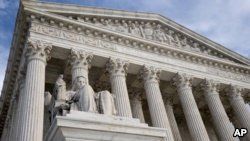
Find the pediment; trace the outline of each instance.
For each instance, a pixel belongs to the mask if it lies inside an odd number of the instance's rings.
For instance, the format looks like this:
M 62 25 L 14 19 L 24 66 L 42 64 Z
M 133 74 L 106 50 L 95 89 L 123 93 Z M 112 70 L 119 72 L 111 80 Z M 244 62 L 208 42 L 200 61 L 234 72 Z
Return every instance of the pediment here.
M 116 10 L 112 10 L 78 6 L 73 5 L 69 5 L 54 3 L 30 2 L 24 2 L 25 6 L 38 10 L 56 15 L 62 16 L 73 21 L 79 22 L 96 27 L 104 29 L 107 31 L 118 33 L 128 36 L 138 38 L 143 41 L 148 41 L 164 45 L 170 47 L 190 52 L 195 53 L 233 63 L 236 63 L 249 66 L 250 64 L 250 60 L 220 45 L 211 41 L 208 39 L 182 26 L 162 16 L 155 14 L 122 11 Z

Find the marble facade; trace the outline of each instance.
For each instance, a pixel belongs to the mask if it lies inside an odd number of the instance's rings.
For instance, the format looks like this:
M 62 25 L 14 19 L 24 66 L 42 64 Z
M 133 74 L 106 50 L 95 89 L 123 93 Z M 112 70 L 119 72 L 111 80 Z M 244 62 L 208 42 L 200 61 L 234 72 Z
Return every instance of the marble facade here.
M 250 116 L 249 107 L 250 91 L 250 60 L 215 43 L 160 15 L 154 14 L 84 7 L 81 6 L 31 1 L 21 1 L 21 5 L 18 13 L 15 31 L 3 88 L 1 98 L 0 108 L 1 112 L 0 121 L 1 141 L 57 141 L 61 140 L 72 141 L 95 141 L 99 140 L 116 141 L 210 141 L 245 141 L 250 140 L 250 132 L 244 138 L 233 137 L 234 128 L 246 128 L 250 131 Z

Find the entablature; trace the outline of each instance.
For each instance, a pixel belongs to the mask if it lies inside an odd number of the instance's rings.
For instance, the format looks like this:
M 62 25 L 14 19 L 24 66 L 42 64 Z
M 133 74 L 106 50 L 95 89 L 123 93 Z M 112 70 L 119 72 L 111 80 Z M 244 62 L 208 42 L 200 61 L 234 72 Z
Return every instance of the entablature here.
M 61 4 L 60 5 L 52 3 L 43 3 L 29 2 L 24 4 L 28 7 L 34 7 L 39 10 L 45 12 L 56 14 L 71 20 L 78 21 L 82 22 L 113 31 L 114 31 L 132 36 L 141 38 L 155 42 L 166 44 L 174 48 L 179 48 L 183 50 L 188 50 L 188 51 L 197 53 L 198 52 L 206 56 L 211 56 L 233 62 L 248 65 L 250 65 L 249 59 L 245 58 L 234 52 L 186 28 L 170 20 L 163 16 L 157 14 L 149 13 L 133 12 L 118 10 L 114 10 L 101 8 L 85 7 L 73 5 Z
M 31 23 L 31 31 L 52 36 L 62 38 L 76 42 L 92 45 L 101 46 L 114 50 L 116 45 L 121 45 L 136 49 L 161 55 L 193 63 L 210 67 L 211 69 L 215 68 L 226 71 L 233 74 L 239 74 L 245 76 L 245 75 L 249 76 L 250 70 L 249 66 L 245 65 L 239 64 L 225 60 L 210 56 L 205 56 L 199 52 L 195 52 L 195 53 L 177 48 L 172 48 L 171 46 L 145 40 L 135 37 L 129 36 L 111 31 L 90 25 L 63 17 L 57 16 L 59 17 L 54 17 L 56 15 L 48 15 L 48 18 L 45 13 L 41 13 L 34 15 L 34 12 L 31 16 L 32 25 Z M 53 18 L 57 19 L 50 19 Z
M 184 57 L 180 58 L 178 54 L 174 56 L 174 52 L 170 52 L 173 54 L 166 54 L 163 52 L 157 52 L 154 50 L 146 48 L 134 47 L 124 43 L 120 44 L 115 42 L 108 41 L 100 37 L 99 38 L 82 33 L 78 33 L 70 31 L 66 29 L 61 29 L 57 27 L 53 27 L 46 25 L 33 21 L 31 25 L 30 32 L 31 39 L 32 38 L 44 40 L 47 42 L 52 42 L 54 46 L 59 48 L 55 50 L 65 49 L 69 51 L 72 48 L 85 50 L 88 51 L 93 52 L 94 55 L 102 57 L 107 59 L 111 56 L 118 57 L 128 60 L 133 64 L 138 65 L 129 72 L 131 73 L 137 73 L 138 68 L 144 64 L 149 64 L 160 68 L 168 72 L 174 73 L 179 72 L 190 73 L 196 77 L 200 79 L 207 78 L 213 78 L 216 80 L 221 80 L 222 83 L 228 84 L 232 83 L 247 87 L 249 87 L 250 78 L 249 74 L 237 72 L 230 72 L 229 70 L 223 69 L 209 65 L 205 65 L 196 61 L 191 59 L 187 61 Z M 61 59 L 67 59 L 67 54 L 64 53 L 60 54 L 56 53 L 54 57 L 58 57 Z M 103 58 L 99 60 L 104 60 Z M 52 56 L 53 58 L 53 52 Z M 59 51 L 54 51 L 55 52 Z

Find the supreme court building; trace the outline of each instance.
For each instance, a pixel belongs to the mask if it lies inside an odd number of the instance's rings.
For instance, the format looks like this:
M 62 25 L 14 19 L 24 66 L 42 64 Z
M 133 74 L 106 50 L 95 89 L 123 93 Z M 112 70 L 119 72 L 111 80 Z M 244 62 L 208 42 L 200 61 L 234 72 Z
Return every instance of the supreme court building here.
M 46 2 L 28 1 L 23 0 L 20 4 L 16 21 L 9 58 L 1 95 L 0 108 L 0 129 L 1 141 L 240 141 L 250 141 L 250 133 L 242 137 L 232 137 L 236 128 L 246 128 L 250 131 L 250 112 L 249 108 L 250 94 L 250 60 L 196 33 L 158 14 L 123 11 Z

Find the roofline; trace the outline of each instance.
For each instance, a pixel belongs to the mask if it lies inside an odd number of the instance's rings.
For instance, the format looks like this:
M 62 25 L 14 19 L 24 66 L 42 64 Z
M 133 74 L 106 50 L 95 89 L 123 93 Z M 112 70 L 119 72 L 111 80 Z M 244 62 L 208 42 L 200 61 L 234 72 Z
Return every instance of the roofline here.
M 229 49 L 222 45 L 211 40 L 206 37 L 199 34 L 187 28 L 182 25 L 177 23 L 170 19 L 160 14 L 141 12 L 134 11 L 136 12 L 134 12 L 122 10 L 117 10 L 106 8 L 101 8 L 86 6 L 81 6 L 73 4 L 56 3 L 52 2 L 47 2 L 27 1 L 23 1 L 23 4 L 28 7 L 32 6 L 33 9 L 35 5 L 37 10 L 38 9 L 42 11 L 58 13 L 72 14 L 76 14 L 80 15 L 83 14 L 88 15 L 92 15 L 107 16 L 107 15 L 104 14 L 108 14 L 108 17 L 111 16 L 120 17 L 124 17 L 125 16 L 129 18 L 144 19 L 150 20 L 149 17 L 152 20 L 156 20 L 166 24 L 170 26 L 176 30 L 185 34 L 207 45 L 212 48 L 222 52 L 247 65 L 250 65 L 250 59 L 240 54 Z M 51 6 L 51 9 L 47 8 Z

